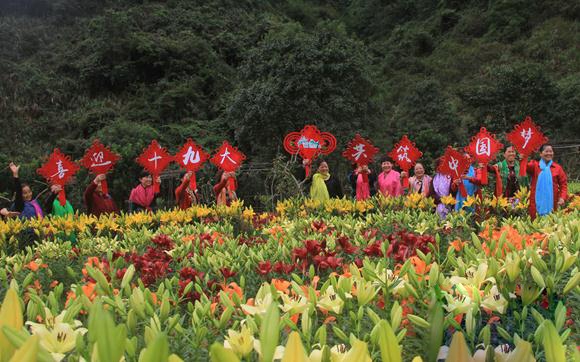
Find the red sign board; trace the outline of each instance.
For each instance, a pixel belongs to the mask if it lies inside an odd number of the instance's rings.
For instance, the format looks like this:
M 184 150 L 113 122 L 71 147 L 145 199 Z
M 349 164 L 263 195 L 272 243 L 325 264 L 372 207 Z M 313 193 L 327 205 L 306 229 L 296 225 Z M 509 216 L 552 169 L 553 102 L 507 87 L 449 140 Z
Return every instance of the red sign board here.
M 470 161 L 469 157 L 449 146 L 448 146 L 443 157 L 438 169 L 440 173 L 450 176 L 452 180 L 461 180 L 463 175 L 467 172 L 470 166 Z M 463 182 L 460 182 L 459 185 L 461 194 L 465 197 L 467 197 L 467 193 Z
M 464 149 L 467 152 L 480 163 L 484 164 L 482 171 L 482 183 L 487 185 L 487 164 L 496 158 L 496 154 L 503 148 L 503 144 L 496 140 L 495 135 L 490 133 L 483 126 L 478 133 L 473 137 L 469 145 Z
M 343 157 L 360 166 L 367 165 L 372 162 L 374 157 L 380 150 L 372 144 L 369 140 L 365 139 L 358 134 L 356 135 L 348 144 L 346 150 L 342 153 Z
M 62 190 L 60 191 L 58 196 L 60 204 L 64 206 L 66 202 L 66 198 L 64 186 L 70 179 L 80 168 L 75 162 L 71 161 L 69 156 L 65 155 L 57 148 L 53 152 L 48 159 L 37 171 L 37 173 L 44 177 L 51 185 L 58 185 L 62 186 Z
M 527 116 L 523 122 L 519 124 L 517 124 L 511 132 L 507 134 L 506 138 L 510 141 L 518 152 L 523 156 L 520 162 L 520 176 L 525 176 L 528 157 L 536 151 L 541 145 L 546 143 L 548 140 L 540 130 L 540 128 L 535 124 L 530 116 Z
M 221 169 L 225 172 L 232 172 L 237 170 L 245 159 L 245 155 L 241 152 L 235 147 L 231 145 L 226 141 L 223 141 L 222 145 L 210 160 L 212 164 Z
M 291 154 L 298 154 L 305 160 L 312 161 L 315 159 L 321 154 L 327 155 L 334 151 L 336 147 L 336 138 L 330 133 L 326 132 L 322 132 L 315 126 L 311 125 L 307 125 L 299 132 L 292 132 L 286 135 L 284 142 L 284 147 L 287 152 Z M 309 175 L 310 171 L 310 163 L 306 167 L 306 174 Z
M 136 160 L 138 164 L 139 164 L 152 175 L 153 179 L 153 184 L 155 192 L 159 192 L 159 184 L 157 181 L 157 179 L 166 167 L 173 161 L 173 157 L 167 152 L 165 148 L 161 147 L 155 139 L 151 143 Z
M 104 174 L 111 170 L 120 158 L 117 154 L 113 152 L 107 147 L 102 144 L 99 140 L 95 140 L 91 146 L 86 152 L 81 162 L 82 165 L 95 175 Z M 108 189 L 106 179 L 101 182 L 103 193 L 108 194 Z
M 208 159 L 209 159 L 210 155 L 203 150 L 203 149 L 190 139 L 189 138 L 180 150 L 174 157 L 175 161 L 178 163 L 181 168 L 186 170 L 192 173 L 190 180 L 190 190 L 197 190 L 195 172 L 199 170 Z
M 408 173 L 410 169 L 414 166 L 417 160 L 422 156 L 422 152 L 415 146 L 415 144 L 408 139 L 407 135 L 404 135 L 398 143 L 394 145 L 392 151 L 387 155 L 393 159 L 401 169 Z M 408 176 L 403 178 L 403 185 L 406 189 L 408 186 Z

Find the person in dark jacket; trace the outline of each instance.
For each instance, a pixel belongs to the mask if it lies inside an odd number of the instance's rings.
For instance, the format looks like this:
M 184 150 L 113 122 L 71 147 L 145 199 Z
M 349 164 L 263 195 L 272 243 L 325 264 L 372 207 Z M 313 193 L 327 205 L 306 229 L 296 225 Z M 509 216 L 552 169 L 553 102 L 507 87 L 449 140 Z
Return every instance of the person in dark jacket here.
M 306 178 L 306 184 L 309 191 L 309 197 L 323 202 L 331 198 L 342 198 L 343 194 L 342 187 L 338 178 L 334 177 L 330 174 L 328 165 L 326 161 L 320 160 L 317 165 L 316 172 L 310 177 Z M 303 163 L 303 166 L 307 167 L 307 163 Z
M 105 174 L 98 174 L 95 178 L 86 188 L 84 194 L 84 200 L 88 214 L 94 215 L 98 217 L 102 214 L 113 213 L 118 213 L 119 210 L 113 198 L 108 194 L 103 193 L 102 182 L 107 179 Z
M 377 180 L 377 176 L 367 165 L 359 166 L 355 164 L 353 167 L 353 171 L 348 174 L 348 178 L 352 189 L 352 195 L 357 201 L 361 201 L 367 199 L 372 196 L 376 194 L 375 184 Z

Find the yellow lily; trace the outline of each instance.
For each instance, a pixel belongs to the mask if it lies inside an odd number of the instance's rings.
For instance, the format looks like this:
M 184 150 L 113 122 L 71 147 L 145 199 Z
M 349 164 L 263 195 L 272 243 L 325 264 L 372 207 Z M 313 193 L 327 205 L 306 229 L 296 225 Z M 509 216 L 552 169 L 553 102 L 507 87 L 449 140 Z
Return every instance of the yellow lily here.
M 254 338 L 252 333 L 246 325 L 242 325 L 240 333 L 231 329 L 228 330 L 228 335 L 224 342 L 224 348 L 230 349 L 237 355 L 241 357 L 245 357 L 253 350 L 254 346 Z
M 323 296 L 319 299 L 316 306 L 322 310 L 331 311 L 339 315 L 344 305 L 344 301 L 337 295 L 332 286 L 329 286 L 326 290 Z M 347 293 L 344 294 L 348 297 L 351 297 L 351 295 Z
M 4 300 L 0 308 L 0 328 L 7 326 L 19 331 L 23 325 L 23 315 L 19 299 L 16 292 L 13 288 L 9 288 L 6 293 Z M 0 333 L 0 360 L 9 358 L 14 353 L 15 349 L 11 343 L 9 342 L 4 333 Z
M 53 317 L 51 311 L 47 308 L 45 308 L 46 319 L 44 324 L 30 322 L 26 322 L 26 325 L 30 326 L 31 333 L 38 336 L 40 340 L 40 345 L 47 351 L 48 351 L 57 362 L 63 360 L 66 353 L 74 349 L 76 345 L 76 340 L 78 335 L 83 335 L 87 332 L 87 328 L 78 328 L 83 325 L 79 320 L 74 320 L 72 324 L 62 322 L 67 310 L 61 312 L 57 317 Z

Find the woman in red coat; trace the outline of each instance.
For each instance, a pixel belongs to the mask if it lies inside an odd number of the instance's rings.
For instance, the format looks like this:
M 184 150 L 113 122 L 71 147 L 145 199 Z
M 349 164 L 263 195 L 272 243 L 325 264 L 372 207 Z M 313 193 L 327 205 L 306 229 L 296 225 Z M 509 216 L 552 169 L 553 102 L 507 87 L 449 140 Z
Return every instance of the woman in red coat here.
M 528 163 L 526 169 L 528 174 L 531 178 L 531 187 L 529 211 L 533 220 L 538 215 L 543 216 L 564 205 L 567 198 L 567 177 L 562 167 L 553 161 L 553 157 L 554 153 L 551 145 L 547 144 L 541 146 L 540 151 L 540 161 L 533 160 Z

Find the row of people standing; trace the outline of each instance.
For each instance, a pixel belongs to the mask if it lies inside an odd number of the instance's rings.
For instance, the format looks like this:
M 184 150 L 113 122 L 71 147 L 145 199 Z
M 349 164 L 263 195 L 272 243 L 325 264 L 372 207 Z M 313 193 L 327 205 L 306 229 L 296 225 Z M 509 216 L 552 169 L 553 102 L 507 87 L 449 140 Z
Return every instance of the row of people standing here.
M 530 213 L 534 218 L 536 214 L 544 215 L 564 204 L 567 197 L 567 177 L 561 166 L 553 161 L 554 153 L 551 145 L 543 145 L 540 150 L 540 159 L 531 161 L 526 166 L 527 176 L 521 176 L 515 150 L 511 147 L 506 148 L 503 160 L 492 166 L 488 166 L 488 171 L 496 176 L 490 178 L 494 195 L 512 198 L 520 188 L 530 186 Z M 431 177 L 425 173 L 425 168 L 420 162 L 414 166 L 414 175 L 409 178 L 409 187 L 407 192 L 418 193 L 434 199 L 437 213 L 443 218 L 452 210 L 441 201 L 444 196 L 454 195 L 456 199 L 456 210 L 460 209 L 465 201 L 459 191 L 459 183 L 463 182 L 469 196 L 482 196 L 482 168 L 478 165 L 472 165 L 462 179 L 452 182 L 450 178 L 437 172 Z M 44 210 L 51 214 L 60 216 L 73 214 L 74 210 L 69 201 L 63 205 L 55 198 L 61 189 L 59 185 L 53 185 L 42 206 L 33 195 L 30 185 L 22 183 L 19 178 L 19 166 L 12 163 L 8 166 L 12 173 L 15 198 L 12 207 L 0 209 L 0 215 L 7 217 L 31 218 L 44 216 Z M 405 194 L 401 181 L 402 177 L 409 176 L 395 170 L 390 159 L 382 159 L 381 164 L 381 172 L 377 175 L 368 167 L 354 167 L 348 177 L 356 200 L 363 200 L 378 193 L 388 197 L 396 197 Z M 304 179 L 310 197 L 321 201 L 343 197 L 343 193 L 340 180 L 330 173 L 328 163 L 320 160 L 314 174 Z M 86 188 L 84 194 L 84 201 L 88 213 L 97 216 L 107 213 L 118 213 L 119 209 L 111 196 L 103 191 L 102 183 L 106 180 L 106 175 L 97 175 Z M 129 211 L 153 210 L 157 194 L 153 185 L 153 177 L 144 171 L 139 178 L 139 183 L 131 192 L 129 198 Z M 218 205 L 229 205 L 237 199 L 236 191 L 237 183 L 235 173 L 220 171 L 216 176 L 213 191 Z M 201 202 L 197 189 L 191 190 L 191 173 L 185 173 L 175 191 L 176 202 L 179 208 L 186 209 Z M 309 161 L 305 160 L 303 164 L 304 168 L 309 167 Z
M 567 177 L 562 167 L 553 161 L 554 156 L 553 147 L 547 143 L 540 148 L 539 159 L 530 161 L 526 164 L 526 176 L 521 176 L 516 152 L 512 146 L 507 147 L 504 153 L 504 159 L 494 165 L 487 165 L 487 171 L 492 174 L 491 181 L 487 186 L 482 184 L 483 165 L 472 164 L 462 179 L 453 181 L 446 175 L 436 172 L 432 177 L 426 174 L 423 164 L 417 163 L 414 168 L 414 175 L 409 178 L 408 193 L 419 193 L 426 197 L 432 197 L 436 205 L 436 212 L 443 218 L 452 210 L 441 201 L 443 197 L 452 195 L 456 198 L 455 210 L 461 209 L 465 200 L 459 191 L 459 184 L 463 182 L 468 196 L 482 197 L 482 187 L 489 187 L 494 195 L 513 199 L 521 187 L 530 187 L 529 213 L 534 218 L 538 215 L 545 215 L 564 205 L 567 198 Z M 348 177 L 355 199 L 364 200 L 378 193 L 388 197 L 397 197 L 405 193 L 401 180 L 408 175 L 404 171 L 400 173 L 393 168 L 393 163 L 388 159 L 381 159 L 381 172 L 377 175 L 367 166 L 354 166 Z M 342 192 L 339 187 L 340 182 L 331 176 L 327 162 L 322 160 L 318 164 L 316 171 L 306 182 L 310 197 L 322 201 L 334 197 L 342 197 Z M 441 159 L 437 159 L 435 169 L 437 170 Z M 309 161 L 304 161 L 303 166 L 307 166 Z
M 22 219 L 41 218 L 49 214 L 55 216 L 64 216 L 74 214 L 74 209 L 68 199 L 62 206 L 57 197 L 62 188 L 59 184 L 50 186 L 46 195 L 34 195 L 32 188 L 29 184 L 21 182 L 19 175 L 20 166 L 10 162 L 9 168 L 12 174 L 12 181 L 14 198 L 12 204 L 7 207 L 0 208 L 0 217 L 17 217 Z M 98 216 L 102 214 L 119 213 L 120 210 L 111 195 L 103 191 L 103 183 L 106 179 L 106 175 L 100 174 L 95 177 L 86 188 L 83 195 L 84 203 L 88 214 Z M 138 178 L 139 184 L 130 191 L 129 200 L 129 212 L 150 211 L 155 209 L 155 202 L 158 196 L 153 185 L 153 178 L 148 172 L 142 172 Z M 216 205 L 230 205 L 232 201 L 237 200 L 236 190 L 237 182 L 234 172 L 219 172 L 213 189 L 216 197 Z M 179 208 L 186 209 L 200 202 L 198 190 L 192 190 L 190 186 L 190 180 L 192 173 L 188 172 L 182 176 L 181 183 L 175 190 L 176 203 Z M 158 177 L 157 182 L 162 182 Z

